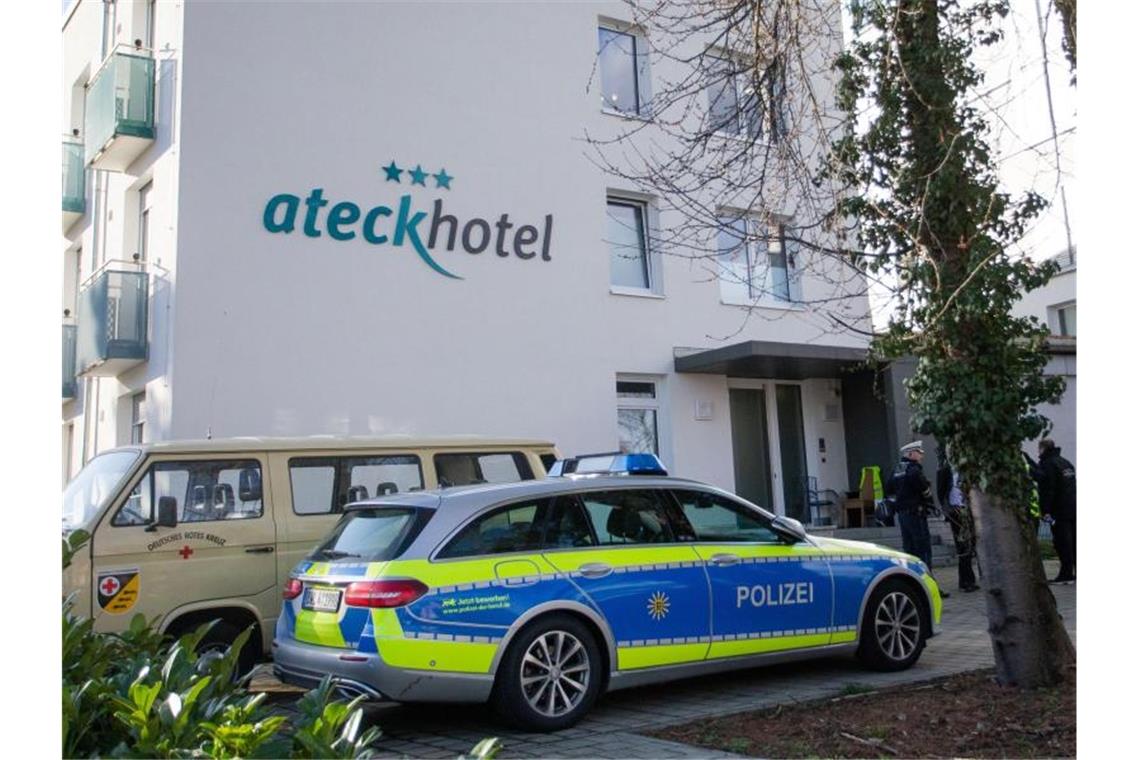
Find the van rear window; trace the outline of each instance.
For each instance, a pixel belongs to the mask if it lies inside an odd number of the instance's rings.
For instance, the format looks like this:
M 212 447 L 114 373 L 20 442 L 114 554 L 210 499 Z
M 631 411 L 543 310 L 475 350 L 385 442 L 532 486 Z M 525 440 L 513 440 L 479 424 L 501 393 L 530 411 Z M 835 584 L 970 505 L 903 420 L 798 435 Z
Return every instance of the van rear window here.
M 405 551 L 434 514 L 434 510 L 402 507 L 377 507 L 351 510 L 344 515 L 327 538 L 316 548 L 310 558 L 318 561 L 355 560 L 370 562 L 385 561 L 397 558 Z
M 525 455 L 521 452 L 482 452 L 435 454 L 434 462 L 440 487 L 450 487 L 481 483 L 507 483 L 534 479 L 534 475 Z

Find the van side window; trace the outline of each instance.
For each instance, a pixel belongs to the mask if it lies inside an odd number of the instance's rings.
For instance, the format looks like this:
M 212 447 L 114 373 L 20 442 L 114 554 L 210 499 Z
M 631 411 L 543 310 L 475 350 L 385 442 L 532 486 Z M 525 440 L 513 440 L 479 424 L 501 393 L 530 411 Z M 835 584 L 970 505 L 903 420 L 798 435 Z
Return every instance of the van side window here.
M 154 515 L 154 506 L 162 496 L 176 499 L 178 522 L 196 522 L 235 519 L 259 518 L 263 513 L 260 463 L 255 460 L 212 460 L 208 461 L 177 461 L 157 462 L 150 466 L 142 479 L 111 521 L 113 526 L 137 526 L 150 524 Z
M 534 479 L 534 475 L 525 455 L 521 452 L 481 453 L 457 453 L 435 454 L 434 462 L 440 487 L 449 487 L 480 483 L 506 483 Z
M 389 456 L 337 457 L 313 457 L 291 458 L 289 462 L 293 512 L 299 515 L 315 515 L 341 512 L 346 504 L 399 492 L 423 489 L 423 480 L 419 457 L 412 455 L 394 455 Z

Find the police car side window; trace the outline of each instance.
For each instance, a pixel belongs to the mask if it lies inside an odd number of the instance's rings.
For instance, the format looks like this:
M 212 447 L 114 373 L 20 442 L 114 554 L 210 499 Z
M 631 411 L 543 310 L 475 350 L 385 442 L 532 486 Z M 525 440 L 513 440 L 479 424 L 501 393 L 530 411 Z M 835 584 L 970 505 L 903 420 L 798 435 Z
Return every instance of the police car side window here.
M 178 522 L 194 522 L 261 517 L 263 510 L 260 487 L 261 479 L 261 465 L 255 460 L 217 460 L 213 461 L 179 461 L 157 462 L 152 465 L 112 520 L 112 525 L 118 527 L 147 525 L 152 521 L 154 506 L 161 497 L 173 497 L 176 501 Z
M 445 559 L 541 549 L 544 537 L 545 520 L 549 499 L 521 503 L 498 509 L 477 518 L 466 527 L 441 550 L 436 557 Z
M 697 540 L 712 542 L 741 542 L 782 543 L 778 536 L 772 531 L 763 516 L 753 512 L 741 505 L 719 496 L 704 491 L 674 491 L 685 517 L 694 530 Z
M 617 490 L 605 492 L 590 492 L 581 494 L 581 498 L 600 545 L 670 543 L 676 540 L 663 502 L 659 493 L 647 490 Z

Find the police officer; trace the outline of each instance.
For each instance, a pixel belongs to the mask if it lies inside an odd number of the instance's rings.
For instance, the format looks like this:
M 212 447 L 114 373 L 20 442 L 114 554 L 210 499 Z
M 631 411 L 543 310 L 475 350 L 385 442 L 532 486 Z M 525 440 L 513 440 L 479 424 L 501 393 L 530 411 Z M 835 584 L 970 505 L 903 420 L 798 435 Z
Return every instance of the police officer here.
M 973 519 L 968 506 L 958 472 L 949 463 L 948 452 L 940 447 L 939 451 L 940 465 L 936 476 L 938 500 L 951 527 L 958 560 L 958 588 L 964 592 L 973 592 L 979 589 L 973 567 L 973 561 L 975 554 Z
M 1060 450 L 1051 439 L 1045 438 L 1039 442 L 1039 463 L 1041 471 L 1040 492 L 1040 508 L 1050 522 L 1054 543 L 1061 565 L 1058 576 L 1051 582 L 1060 583 L 1075 581 L 1076 551 L 1076 481 L 1074 465 L 1062 456 Z
M 919 558 L 930 568 L 932 564 L 931 538 L 927 521 L 927 512 L 933 509 L 933 496 L 930 484 L 923 471 L 922 462 L 925 454 L 922 441 L 913 441 L 900 448 L 901 459 L 895 469 L 886 489 L 894 496 L 895 510 L 900 527 L 904 551 Z M 942 592 L 943 598 L 949 594 Z

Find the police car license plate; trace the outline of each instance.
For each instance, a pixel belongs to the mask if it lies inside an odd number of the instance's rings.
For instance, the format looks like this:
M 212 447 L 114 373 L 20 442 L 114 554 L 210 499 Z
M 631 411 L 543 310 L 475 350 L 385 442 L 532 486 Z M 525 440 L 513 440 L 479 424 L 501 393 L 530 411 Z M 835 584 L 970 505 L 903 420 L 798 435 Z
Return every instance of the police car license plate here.
M 302 604 L 303 609 L 315 611 L 334 612 L 338 610 L 340 603 L 341 591 L 336 589 L 307 588 L 305 594 Z

